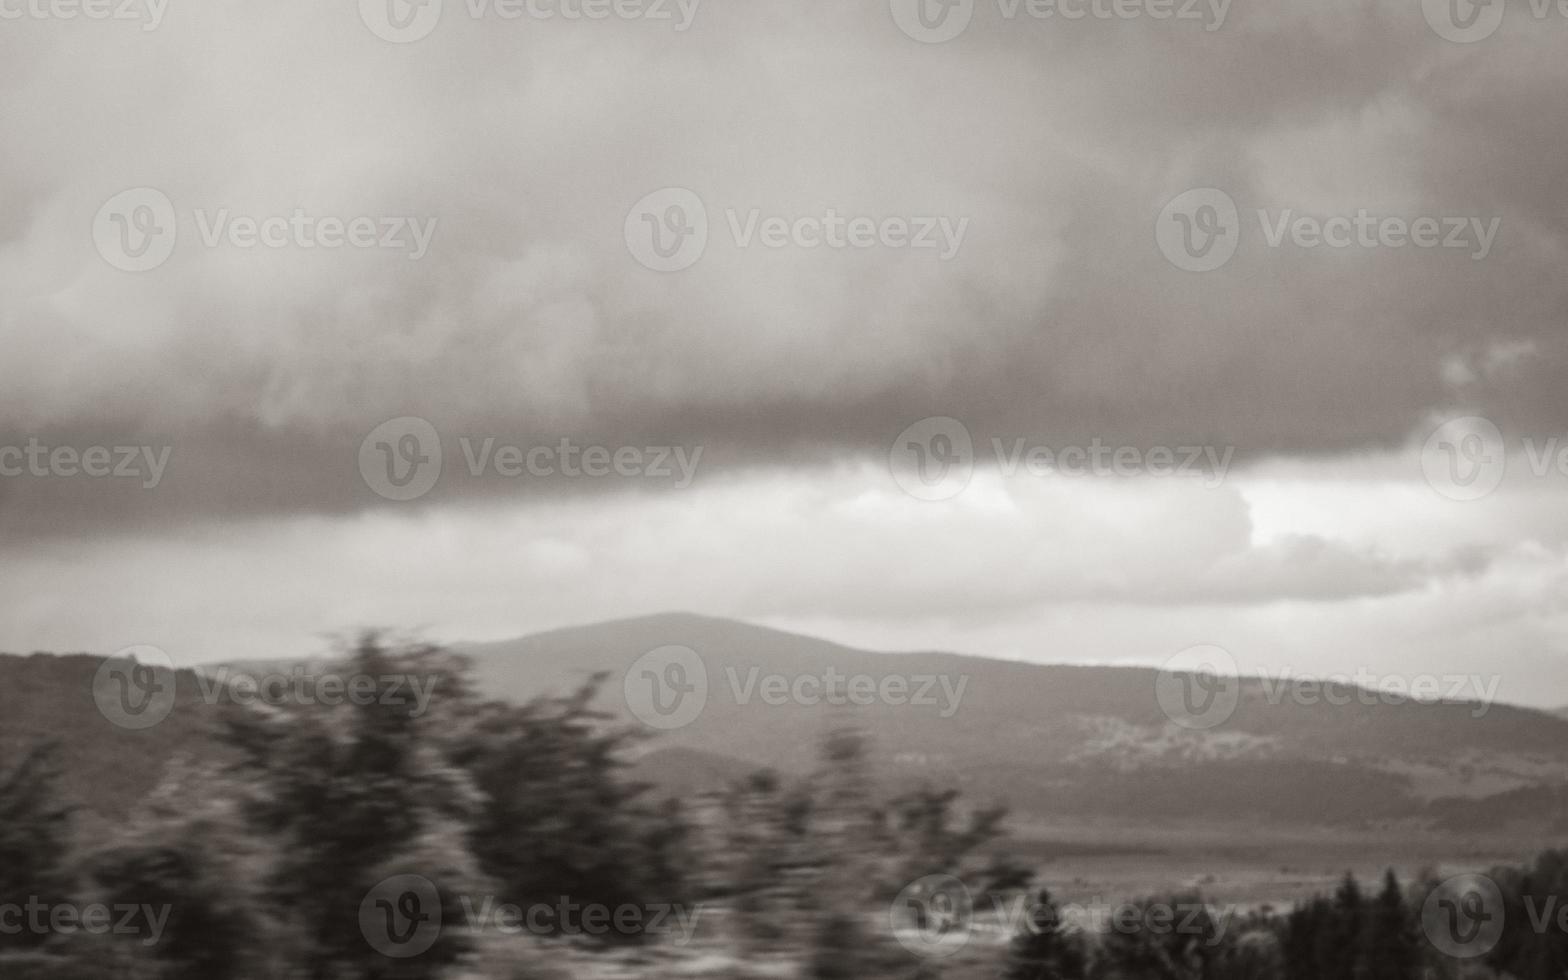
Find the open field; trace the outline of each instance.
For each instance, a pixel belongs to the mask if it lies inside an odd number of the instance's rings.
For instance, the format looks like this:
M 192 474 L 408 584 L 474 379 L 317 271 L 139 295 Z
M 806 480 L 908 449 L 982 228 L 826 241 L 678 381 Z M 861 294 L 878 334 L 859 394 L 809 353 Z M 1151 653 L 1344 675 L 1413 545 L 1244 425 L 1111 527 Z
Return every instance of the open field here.
M 1520 862 L 1539 846 L 1539 840 L 1475 839 L 1399 828 L 1362 830 L 1266 827 L 1255 824 L 1199 825 L 1153 828 L 1134 823 L 1014 822 L 1012 842 L 1019 857 L 1037 868 L 1040 880 L 1064 902 L 1086 902 L 1098 899 L 1116 902 L 1152 893 L 1195 888 L 1215 902 L 1255 907 L 1270 904 L 1281 907 L 1332 889 L 1348 869 L 1363 881 L 1374 881 L 1390 866 L 1406 881 L 1428 867 L 1446 875 Z

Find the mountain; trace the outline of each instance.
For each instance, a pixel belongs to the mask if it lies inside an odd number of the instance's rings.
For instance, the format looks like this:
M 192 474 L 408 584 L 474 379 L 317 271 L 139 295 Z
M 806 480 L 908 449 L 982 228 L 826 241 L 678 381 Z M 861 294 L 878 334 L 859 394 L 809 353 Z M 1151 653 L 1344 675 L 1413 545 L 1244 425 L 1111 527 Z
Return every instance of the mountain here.
M 850 725 L 870 735 L 875 772 L 892 788 L 926 784 L 957 787 L 976 803 L 1007 802 L 1023 819 L 1118 820 L 1151 825 L 1255 818 L 1305 826 L 1434 825 L 1468 833 L 1495 832 L 1513 823 L 1544 828 L 1568 796 L 1568 718 L 1504 705 L 1385 703 L 1352 687 L 1330 687 L 1313 698 L 1287 698 L 1258 679 L 1242 683 L 1233 716 L 1210 731 L 1192 731 L 1171 722 L 1156 696 L 1158 672 L 1151 669 L 1039 665 L 936 652 L 877 653 L 740 622 L 685 614 L 667 614 L 557 630 L 505 642 L 462 645 L 483 695 L 515 701 L 572 690 L 596 673 L 606 674 L 596 704 L 625 724 L 641 725 L 628 702 L 644 705 L 651 684 L 645 662 L 627 679 L 627 670 L 651 649 L 686 647 L 696 656 L 684 675 L 651 672 L 689 686 L 701 671 L 708 694 L 690 723 L 657 732 L 642 745 L 634 773 L 668 794 L 686 796 L 722 787 L 762 767 L 800 774 L 813 767 L 824 735 Z M 0 766 L 8 766 L 37 738 L 59 740 L 67 792 L 101 820 L 114 820 L 153 786 L 172 758 L 214 759 L 222 755 L 212 734 L 223 706 L 200 696 L 198 672 L 180 671 L 175 679 L 177 706 L 164 723 L 141 732 L 116 728 L 97 709 L 91 692 L 100 657 L 0 656 Z M 890 682 L 888 701 L 830 705 L 818 696 L 823 678 L 859 694 Z M 227 665 L 230 672 L 301 669 L 300 662 Z
M 662 751 L 681 749 L 736 762 L 800 772 L 812 766 L 821 736 L 839 726 L 854 725 L 873 735 L 878 766 L 893 782 L 954 785 L 983 800 L 1003 800 L 1028 814 L 1125 815 L 1170 819 L 1256 815 L 1282 821 L 1337 824 L 1452 818 L 1435 800 L 1496 802 L 1498 823 L 1540 816 L 1528 803 L 1532 790 L 1568 784 L 1568 721 L 1546 713 L 1503 705 L 1390 703 L 1349 685 L 1307 689 L 1308 698 L 1283 697 L 1260 679 L 1243 683 L 1233 717 L 1209 732 L 1175 726 L 1159 706 L 1153 669 L 1039 665 L 941 653 L 881 654 L 739 622 L 684 614 L 666 614 L 553 631 L 506 642 L 467 645 L 485 692 L 516 700 L 575 686 L 597 671 L 608 675 L 599 703 L 631 723 L 624 686 L 628 667 L 648 651 L 667 646 L 688 647 L 701 658 L 708 684 L 707 702 L 691 723 L 661 733 L 654 743 Z M 841 677 L 945 679 L 928 690 L 932 704 L 765 703 L 766 678 L 823 678 L 831 668 Z
M 90 836 L 105 824 L 123 817 L 130 805 L 153 789 L 171 761 L 184 756 L 196 762 L 221 755 L 212 734 L 220 711 L 229 710 L 202 697 L 196 676 L 192 671 L 160 672 L 160 683 L 170 683 L 173 697 L 168 715 L 157 724 L 138 730 L 116 726 L 99 709 L 94 696 L 95 680 L 105 658 L 81 654 L 61 656 L 35 654 L 27 657 L 0 655 L 0 769 L 9 769 L 31 746 L 42 740 L 57 744 L 56 762 L 65 796 L 84 810 L 77 831 Z

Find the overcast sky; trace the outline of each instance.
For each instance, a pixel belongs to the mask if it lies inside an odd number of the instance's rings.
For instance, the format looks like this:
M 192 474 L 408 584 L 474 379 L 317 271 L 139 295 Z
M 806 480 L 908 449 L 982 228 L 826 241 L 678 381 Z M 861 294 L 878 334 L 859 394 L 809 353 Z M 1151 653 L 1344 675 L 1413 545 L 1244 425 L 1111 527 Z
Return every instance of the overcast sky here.
M 1222 644 L 1248 670 L 1501 675 L 1503 697 L 1535 704 L 1568 704 L 1568 483 L 1551 455 L 1568 432 L 1568 20 L 1518 2 L 1487 37 L 1441 37 L 1431 3 L 1267 0 L 1192 4 L 1193 17 L 1100 16 L 1037 18 L 1007 0 L 958 5 L 965 29 L 940 43 L 903 0 L 714 0 L 655 18 L 565 19 L 581 0 L 537 0 L 516 19 L 474 0 L 427 4 L 141 0 L 124 8 L 141 20 L 60 18 L 42 0 L 2 0 L 0 88 L 0 447 L 145 447 L 132 477 L 88 477 L 62 457 L 0 477 L 0 650 L 111 650 L 151 643 L 181 662 L 317 653 L 321 635 L 371 624 L 423 628 L 439 639 L 494 639 L 577 622 L 674 609 L 745 618 L 880 649 L 939 648 L 1034 660 L 1156 663 L 1195 643 Z M 667 446 L 672 475 L 505 475 L 495 447 L 559 447 L 563 439 L 649 469 Z M 1237 208 L 1209 272 L 1171 256 L 1169 203 L 1211 187 Z M 970 477 L 961 490 L 910 494 L 898 455 L 931 416 L 959 420 L 973 459 L 924 444 Z M 378 493 L 375 461 L 402 462 L 408 418 L 427 420 L 443 452 L 439 483 L 410 501 Z M 1008 452 L 1122 446 L 1140 462 L 1096 476 L 1005 469 Z M 706 218 L 706 246 L 663 272 L 636 235 Z M 1374 238 L 1317 246 L 1292 221 L 1357 217 Z M 1158 448 L 1211 450 L 1202 476 L 1155 474 Z M 1428 437 L 1448 419 L 1475 415 L 1494 423 L 1501 442 Z M 1506 453 L 1490 494 L 1441 473 Z M 331 247 L 332 226 L 375 218 L 377 245 Z M 832 245 L 829 212 L 876 231 L 865 247 Z M 1434 218 L 1444 241 L 1422 248 L 1384 222 Z M 246 243 L 244 221 L 281 217 L 279 247 Z M 781 246 L 763 240 L 767 219 L 784 218 Z M 1184 216 L 1205 235 L 1216 211 Z M 487 471 L 468 471 L 489 438 Z

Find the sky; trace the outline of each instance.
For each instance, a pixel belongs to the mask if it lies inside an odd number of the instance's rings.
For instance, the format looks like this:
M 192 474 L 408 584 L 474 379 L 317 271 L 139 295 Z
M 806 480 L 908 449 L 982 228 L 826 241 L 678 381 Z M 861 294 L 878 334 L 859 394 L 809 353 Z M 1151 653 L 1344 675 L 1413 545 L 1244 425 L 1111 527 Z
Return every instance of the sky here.
M 380 624 L 460 642 L 678 608 L 801 630 L 873 649 L 940 649 L 1045 662 L 1160 663 L 1199 643 L 1224 646 L 1245 670 L 1306 675 L 1497 676 L 1504 699 L 1544 706 L 1568 698 L 1568 330 L 1568 17 L 1521 0 L 1460 23 L 1442 2 L 1133 0 L 748 0 L 608 0 L 117 1 L 101 19 L 66 0 L 0 0 L 0 649 L 102 652 L 153 644 L 180 662 L 315 654 L 332 635 Z

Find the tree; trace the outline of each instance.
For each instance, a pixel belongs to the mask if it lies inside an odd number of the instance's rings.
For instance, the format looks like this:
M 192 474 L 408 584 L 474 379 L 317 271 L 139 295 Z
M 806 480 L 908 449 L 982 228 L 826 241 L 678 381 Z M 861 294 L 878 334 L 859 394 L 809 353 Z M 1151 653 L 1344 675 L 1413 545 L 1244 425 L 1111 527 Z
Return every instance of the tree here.
M 462 832 L 480 802 L 466 774 L 446 759 L 438 735 L 462 716 L 466 702 L 460 664 L 428 645 L 389 650 L 374 633 L 361 638 L 344 668 L 350 678 L 415 678 L 443 696 L 432 701 L 429 715 L 407 697 L 348 698 L 334 707 L 317 704 L 241 712 L 230 721 L 225 740 L 240 754 L 232 773 L 239 786 L 242 819 L 251 834 L 271 848 L 263 878 L 264 899 L 283 924 L 300 971 L 313 980 L 435 977 L 467 948 L 460 930 L 446 928 L 422 956 L 391 960 L 367 940 L 360 913 L 376 887 L 405 874 L 420 876 L 437 885 L 442 916 L 457 917 L 456 895 L 476 890 L 479 877 Z
M 1131 903 L 1137 914 L 1124 923 L 1114 923 L 1102 940 L 1102 965 L 1126 980 L 1212 980 L 1217 974 L 1217 965 L 1226 957 L 1224 927 L 1212 914 L 1201 895 L 1183 894 L 1164 898 L 1148 898 Z
M 898 858 L 893 880 L 898 886 L 928 874 L 957 874 L 977 851 L 1001 838 L 1007 811 L 1005 807 L 984 808 L 973 811 L 964 825 L 958 826 L 953 812 L 961 794 L 956 790 L 940 790 L 925 787 L 892 799 L 878 818 L 877 836 L 884 850 Z M 1028 871 L 993 856 L 990 866 L 980 873 L 989 889 L 1028 883 Z
M 1231 923 L 1235 937 L 1227 935 L 1223 948 L 1223 954 L 1216 966 L 1215 973 L 1216 980 L 1276 980 L 1285 975 L 1276 923 L 1269 914 L 1257 913 L 1241 924 Z
M 626 751 L 637 736 L 632 730 L 608 726 L 609 717 L 590 706 L 605 678 L 599 674 L 570 696 L 540 698 L 520 707 L 495 703 L 480 707 L 464 733 L 454 743 L 450 758 L 469 775 L 482 797 L 468 838 L 483 870 L 500 885 L 506 901 L 523 905 L 567 900 L 613 907 L 676 903 L 684 899 L 690 830 L 678 803 L 645 804 L 646 786 L 625 779 Z M 640 933 L 611 932 L 602 939 L 629 941 L 644 938 Z
M 1335 893 L 1330 908 L 1330 916 L 1318 936 L 1319 943 L 1315 957 L 1320 969 L 1320 980 L 1367 980 L 1363 976 L 1362 940 L 1365 912 L 1365 901 L 1358 883 L 1351 872 L 1347 872 Z
M 1319 956 L 1329 948 L 1327 934 L 1333 921 L 1333 907 L 1327 899 L 1319 895 L 1293 909 L 1286 919 L 1282 944 L 1286 980 L 1321 980 L 1322 972 Z
M 1005 980 L 1081 980 L 1085 976 L 1086 954 L 1078 934 L 1063 921 L 1059 910 L 1048 890 L 1042 889 L 1030 909 L 1026 928 L 1012 940 L 1003 976 Z
M 195 766 L 183 757 L 172 761 L 163 780 L 103 847 L 85 857 L 85 870 L 95 889 L 94 899 L 109 905 L 135 905 L 155 908 L 162 919 L 155 942 L 144 942 L 140 936 L 118 943 L 116 950 L 77 950 L 79 958 L 113 958 L 121 973 L 144 961 L 155 963 L 160 980 L 227 980 L 268 974 L 276 929 L 260 899 L 259 886 L 268 850 L 250 834 L 239 813 L 240 788 L 214 764 Z
M 1530 867 L 1494 869 L 1490 874 L 1501 890 L 1505 905 L 1503 912 L 1504 929 L 1497 947 L 1488 954 L 1486 961 L 1494 969 L 1522 980 L 1559 980 L 1568 974 L 1568 932 L 1562 928 L 1562 910 L 1568 907 L 1568 851 L 1559 850 L 1543 852 Z
M 813 938 L 806 976 L 812 980 L 859 980 L 867 974 L 862 965 L 867 961 L 865 938 L 855 918 L 843 912 L 830 912 L 819 919 Z
M 1366 980 L 1416 980 L 1421 974 L 1421 950 L 1417 936 L 1417 927 L 1406 904 L 1403 891 L 1394 871 L 1390 868 L 1385 875 L 1383 888 L 1371 909 L 1366 928 L 1362 956 Z
M 73 884 L 65 866 L 69 850 L 69 822 L 73 808 L 60 802 L 57 786 L 58 774 L 54 764 L 57 747 L 52 743 L 41 743 L 30 749 L 15 768 L 0 778 L 0 904 L 25 906 L 33 899 L 52 907 L 67 900 Z M 0 931 L 0 948 L 41 946 L 49 937 L 47 933 L 23 929 L 12 936 Z

